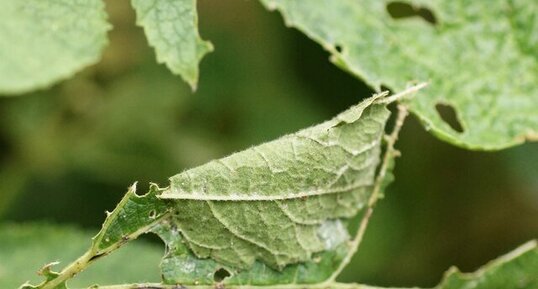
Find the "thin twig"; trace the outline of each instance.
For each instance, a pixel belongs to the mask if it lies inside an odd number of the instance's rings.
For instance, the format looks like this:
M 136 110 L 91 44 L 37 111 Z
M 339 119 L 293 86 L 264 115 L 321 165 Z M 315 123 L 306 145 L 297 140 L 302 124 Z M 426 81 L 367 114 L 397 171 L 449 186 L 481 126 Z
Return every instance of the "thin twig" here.
M 46 282 L 41 285 L 40 289 L 55 289 L 59 285 L 65 282 L 84 270 L 101 256 L 106 256 L 124 245 L 127 242 L 119 241 L 102 250 L 98 250 L 95 246 L 95 242 L 87 252 L 63 269 L 56 278 Z M 124 240 L 132 240 L 147 232 L 158 220 L 152 222 L 152 223 L 138 229 L 130 234 L 126 235 Z M 159 217 L 159 220 L 168 216 L 168 212 Z
M 387 104 L 392 103 L 401 99 L 407 96 L 412 95 L 421 89 L 427 86 L 429 84 L 425 82 L 415 85 L 410 87 L 400 92 L 389 97 L 379 99 L 376 103 L 383 104 Z
M 337 269 L 325 283 L 330 284 L 334 283 L 336 279 L 343 270 L 349 263 L 356 252 L 362 240 L 364 235 L 375 205 L 381 192 L 381 187 L 389 166 L 390 160 L 400 153 L 394 148 L 394 146 L 398 138 L 399 133 L 408 114 L 406 107 L 402 105 L 398 105 L 398 113 L 395 125 L 391 134 L 385 136 L 386 142 L 386 151 L 379 171 L 375 182 L 373 191 L 368 201 L 368 205 L 359 225 L 356 235 L 350 244 L 350 250 L 345 257 Z M 411 93 L 417 90 L 415 89 L 408 89 L 406 93 Z
M 385 137 L 386 143 L 386 150 L 382 164 L 376 180 L 372 195 L 369 200 L 368 205 L 370 207 L 374 206 L 376 201 L 379 199 L 379 194 L 381 193 L 381 189 L 382 183 L 386 175 L 390 161 L 393 158 L 399 156 L 399 151 L 394 148 L 395 144 L 398 139 L 399 134 L 407 116 L 408 116 L 408 111 L 406 107 L 400 103 L 397 107 L 398 111 L 397 118 L 393 130 L 390 135 Z

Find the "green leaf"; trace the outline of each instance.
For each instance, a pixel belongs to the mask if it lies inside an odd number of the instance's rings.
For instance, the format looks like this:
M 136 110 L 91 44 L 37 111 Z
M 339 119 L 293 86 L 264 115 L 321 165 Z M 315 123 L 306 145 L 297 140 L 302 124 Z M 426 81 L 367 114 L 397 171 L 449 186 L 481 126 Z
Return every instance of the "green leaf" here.
M 132 186 L 114 210 L 108 216 L 89 250 L 58 275 L 52 276 L 35 288 L 56 289 L 95 260 L 110 253 L 143 233 L 154 232 L 163 239 L 167 248 L 161 267 L 164 284 L 249 284 L 253 285 L 318 283 L 327 279 L 337 272 L 351 247 L 346 221 L 368 206 L 376 178 L 376 169 L 380 161 L 381 142 L 389 112 L 380 100 L 384 93 L 367 99 L 331 120 L 184 172 L 172 177 L 170 186 L 162 190 L 152 184 L 148 193 L 142 196 L 136 195 L 136 186 Z
M 276 270 L 259 261 L 255 261 L 250 268 L 241 271 L 210 258 L 211 251 L 206 248 L 192 244 L 185 244 L 187 240 L 178 229 L 174 220 L 169 220 L 155 227 L 153 232 L 157 234 L 166 242 L 167 252 L 161 263 L 162 276 L 164 284 L 211 285 L 219 283 L 230 285 L 259 285 L 257 286 L 280 284 L 315 284 L 325 280 L 337 269 L 347 253 L 349 247 L 344 243 L 336 244 L 335 248 L 314 254 L 310 260 L 301 263 L 288 265 L 281 270 Z M 347 237 L 347 231 L 341 226 L 334 228 L 339 224 L 335 222 L 331 225 L 327 225 L 320 231 L 328 235 L 336 233 L 335 241 L 345 241 L 336 238 Z M 197 248 L 198 252 L 208 251 L 209 255 L 203 256 L 196 255 L 190 248 Z M 240 245 L 231 250 L 238 250 L 237 254 L 245 254 L 242 250 L 246 246 Z M 225 273 L 219 277 L 219 272 Z M 248 256 L 244 257 L 253 258 Z
M 451 268 L 445 275 L 441 283 L 434 289 L 510 289 L 514 288 L 521 289 L 534 289 L 538 288 L 538 248 L 536 240 L 526 243 L 515 250 L 489 263 L 472 273 L 461 273 L 455 268 Z M 334 289 L 385 289 L 380 287 L 357 284 L 333 283 L 318 283 L 309 285 L 289 285 L 285 288 L 292 289 L 325 289 L 329 288 Z M 152 289 L 169 288 L 158 284 L 150 284 Z M 239 288 L 234 286 L 226 286 L 230 289 Z M 201 288 L 196 286 L 187 286 L 187 288 Z
M 115 210 L 111 213 L 107 212 L 107 217 L 99 233 L 93 239 L 89 250 L 68 266 L 63 269 L 60 274 L 47 274 L 45 280 L 38 285 L 24 284 L 20 289 L 64 289 L 66 281 L 84 270 L 93 262 L 104 257 L 141 235 L 150 231 L 151 227 L 158 225 L 162 218 L 167 215 L 167 209 L 164 203 L 156 197 L 157 187 L 152 185 L 149 192 L 143 196 L 136 195 L 136 185 L 133 185 L 117 206 Z
M 435 287 L 437 289 L 465 289 L 469 288 L 478 289 L 503 289 L 507 288 L 530 289 L 538 288 L 538 247 L 536 241 L 532 241 L 523 245 L 510 253 L 491 262 L 473 273 L 460 273 L 456 268 L 452 268 L 446 273 L 442 283 Z
M 420 8 L 430 9 L 437 21 L 435 25 L 417 16 L 409 18 L 394 19 L 388 14 L 387 5 L 393 1 L 365 1 L 331 0 L 305 1 L 261 0 L 267 7 L 281 11 L 287 25 L 296 27 L 331 53 L 331 60 L 340 67 L 361 78 L 378 90 L 383 84 L 397 91 L 414 81 L 429 81 L 429 88 L 420 96 L 410 100 L 410 110 L 420 118 L 426 128 L 442 139 L 456 145 L 470 149 L 496 150 L 519 144 L 525 141 L 538 139 L 538 31 L 538 4 L 534 1 L 517 0 L 507 1 L 408 1 L 417 12 Z M 451 105 L 455 110 L 464 132 L 459 132 L 446 123 L 435 109 L 438 104 Z
M 153 229 L 167 243 L 167 253 L 161 265 L 165 284 L 215 284 L 215 272 L 221 268 L 231 275 L 224 283 L 235 284 L 316 283 L 327 279 L 341 262 L 346 253 L 349 236 L 343 220 L 354 216 L 366 206 L 371 193 L 381 150 L 381 140 L 389 113 L 384 104 L 374 104 L 378 96 L 368 99 L 328 121 L 318 125 L 187 171 L 172 177 L 170 187 L 162 190 L 153 185 L 148 195 L 138 197 L 133 188 L 108 218 L 101 232 L 94 241 L 95 253 L 101 255 L 156 223 Z
M 384 105 L 373 104 L 375 97 L 367 100 L 327 122 L 187 171 L 170 178 L 171 184 L 159 197 L 174 201 L 174 213 L 171 221 L 177 226 L 190 249 L 200 258 L 210 258 L 222 264 L 232 274 L 239 270 L 255 269 L 254 262 L 258 260 L 269 268 L 280 271 L 290 264 L 310 262 L 319 257 L 317 253 L 334 250 L 348 240 L 348 234 L 340 219 L 354 217 L 360 209 L 365 207 L 372 190 L 381 149 L 381 140 L 389 113 Z M 327 273 L 308 277 L 308 283 L 323 280 L 329 277 Z M 257 274 L 251 274 L 249 283 L 257 285 Z M 292 283 L 306 277 L 299 275 Z
M 58 261 L 65 265 L 83 253 L 89 241 L 94 233 L 77 229 L 70 226 L 61 226 L 43 223 L 36 223 L 32 224 L 5 224 L 0 226 L 0 288 L 15 288 L 26 281 L 37 282 L 41 279 L 35 272 L 39 268 L 52 261 Z M 69 282 L 71 286 L 80 288 L 89 286 L 96 283 L 104 284 L 132 282 L 159 281 L 159 272 L 157 264 L 162 251 L 159 247 L 142 242 L 127 245 L 125 249 L 104 258 Z
M 0 95 L 9 94 L 18 94 L 41 88 L 47 87 L 61 80 L 68 78 L 85 67 L 98 61 L 108 40 L 106 34 L 110 27 L 106 19 L 103 0 L 76 1 L 72 0 L 50 0 L 46 1 L 34 0 L 21 1 L 17 0 L 0 0 L 0 45 Z
M 201 39 L 198 30 L 198 19 L 196 9 L 196 0 L 132 0 L 132 4 L 136 11 L 137 17 L 137 23 L 144 28 L 149 44 L 155 48 L 158 63 L 165 63 L 172 72 L 181 76 L 190 85 L 193 90 L 196 90 L 199 73 L 199 63 L 204 55 L 212 51 L 213 47 L 211 43 Z

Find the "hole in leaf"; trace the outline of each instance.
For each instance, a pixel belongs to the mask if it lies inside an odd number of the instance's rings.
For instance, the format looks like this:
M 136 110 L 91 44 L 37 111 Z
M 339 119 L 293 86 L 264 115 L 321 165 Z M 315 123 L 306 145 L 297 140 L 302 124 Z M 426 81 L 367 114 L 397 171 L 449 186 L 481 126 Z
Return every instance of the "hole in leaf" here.
M 151 232 L 152 233 L 147 233 L 142 235 L 138 237 L 136 241 L 139 241 L 145 243 L 149 243 L 157 245 L 161 245 L 163 246 L 165 245 L 162 239 L 155 233 Z
M 335 45 L 335 49 L 338 53 L 342 53 L 343 49 L 341 45 Z
M 140 180 L 135 183 L 134 183 L 136 191 L 135 189 L 135 192 L 136 196 L 141 197 L 145 197 L 152 193 L 151 191 L 152 189 L 153 184 L 148 181 L 150 180 Z M 160 194 L 160 192 L 157 192 L 157 194 Z
M 380 92 L 383 92 L 388 91 L 390 96 L 391 94 L 392 96 L 393 92 L 391 89 L 384 85 L 381 85 L 380 88 Z
M 386 8 L 388 12 L 393 19 L 400 19 L 414 17 L 420 17 L 425 21 L 433 25 L 437 25 L 437 21 L 433 13 L 430 9 L 424 7 L 416 6 L 411 5 L 405 2 L 395 1 L 387 4 Z
M 459 133 L 465 132 L 463 127 L 459 121 L 455 110 L 453 106 L 440 103 L 438 103 L 435 107 L 440 116 L 443 120 L 444 121 L 449 124 L 452 129 Z
M 214 274 L 214 281 L 217 282 L 221 282 L 228 277 L 232 276 L 231 275 L 229 271 L 223 268 L 219 268 Z
M 154 219 L 155 219 L 157 214 L 156 210 L 151 210 L 149 213 L 149 218 Z

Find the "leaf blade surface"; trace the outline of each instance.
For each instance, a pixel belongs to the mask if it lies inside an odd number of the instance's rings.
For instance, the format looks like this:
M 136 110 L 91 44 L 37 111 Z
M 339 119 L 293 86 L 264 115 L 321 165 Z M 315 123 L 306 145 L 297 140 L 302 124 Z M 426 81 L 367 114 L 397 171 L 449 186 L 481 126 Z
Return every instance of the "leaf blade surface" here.
M 196 8 L 196 0 L 132 0 L 132 5 L 135 9 L 137 16 L 137 24 L 143 27 L 149 44 L 155 49 L 156 56 L 159 63 L 164 63 L 174 74 L 178 74 L 190 85 L 193 90 L 196 90 L 199 74 L 199 63 L 205 55 L 213 50 L 213 45 L 208 41 L 201 40 L 198 30 L 198 18 Z
M 136 196 L 133 187 L 107 219 L 93 246 L 95 252 L 106 252 L 137 236 L 138 232 L 151 231 L 159 235 L 167 245 L 167 252 L 161 264 L 164 284 L 215 284 L 214 273 L 220 269 L 226 270 L 231 276 L 223 280 L 224 284 L 238 284 L 261 285 L 291 283 L 315 283 L 328 279 L 342 261 L 349 249 L 349 234 L 345 221 L 354 216 L 366 206 L 371 193 L 381 152 L 381 140 L 389 113 L 384 104 L 373 103 L 381 96 L 375 96 L 324 123 L 232 155 L 236 165 L 231 170 L 219 164 L 226 158 L 186 171 L 171 178 L 170 187 L 162 189 L 152 186 L 149 193 L 143 196 Z M 258 147 L 285 156 L 291 140 L 295 140 L 298 152 L 302 145 L 306 155 L 303 162 L 294 157 L 282 162 L 281 169 L 284 174 L 274 179 L 275 171 L 270 169 L 271 162 L 259 155 Z M 241 184 L 231 194 L 242 198 L 229 199 L 230 187 L 221 187 L 222 181 L 211 177 L 226 174 L 228 183 L 252 182 L 248 185 Z M 315 187 L 325 191 L 314 194 L 295 194 Z M 261 199 L 248 197 L 262 190 L 267 198 Z M 340 149 L 336 152 L 323 153 L 326 146 Z M 191 194 L 205 189 L 205 197 Z M 286 183 L 281 186 L 273 187 L 276 182 Z M 292 194 L 282 199 L 282 194 Z M 312 183 L 319 178 L 322 182 Z M 318 168 L 325 165 L 325 171 Z
M 45 88 L 61 80 L 68 78 L 85 67 L 95 63 L 100 59 L 102 51 L 108 42 L 106 33 L 110 28 L 102 0 L 77 1 L 73 0 L 53 0 L 47 1 L 31 0 L 27 1 L 7 0 L 0 0 L 0 40 L 0 95 L 9 95 L 25 93 L 32 90 Z
M 468 149 L 495 150 L 538 139 L 538 75 L 537 48 L 538 4 L 531 1 L 493 1 L 489 2 L 445 1 L 416 1 L 408 3 L 415 9 L 430 9 L 438 22 L 434 25 L 417 16 L 403 19 L 393 19 L 387 10 L 387 5 L 393 1 L 375 1 L 321 0 L 314 5 L 309 1 L 261 0 L 267 8 L 280 10 L 288 26 L 299 29 L 331 53 L 331 59 L 334 63 L 377 89 L 385 85 L 397 91 L 414 81 L 427 81 L 431 84 L 420 96 L 409 101 L 410 110 L 421 119 L 425 127 L 441 139 Z M 463 132 L 458 132 L 445 122 L 435 106 L 442 104 L 452 106 L 456 111 L 456 116 L 463 128 Z

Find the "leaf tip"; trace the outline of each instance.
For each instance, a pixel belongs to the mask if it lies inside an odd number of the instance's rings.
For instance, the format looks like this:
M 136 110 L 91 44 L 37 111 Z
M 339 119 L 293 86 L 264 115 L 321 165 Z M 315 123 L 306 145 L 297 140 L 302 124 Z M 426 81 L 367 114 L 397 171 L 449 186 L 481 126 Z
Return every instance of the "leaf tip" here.
M 135 181 L 129 188 L 128 190 L 131 191 L 136 192 L 138 181 Z

